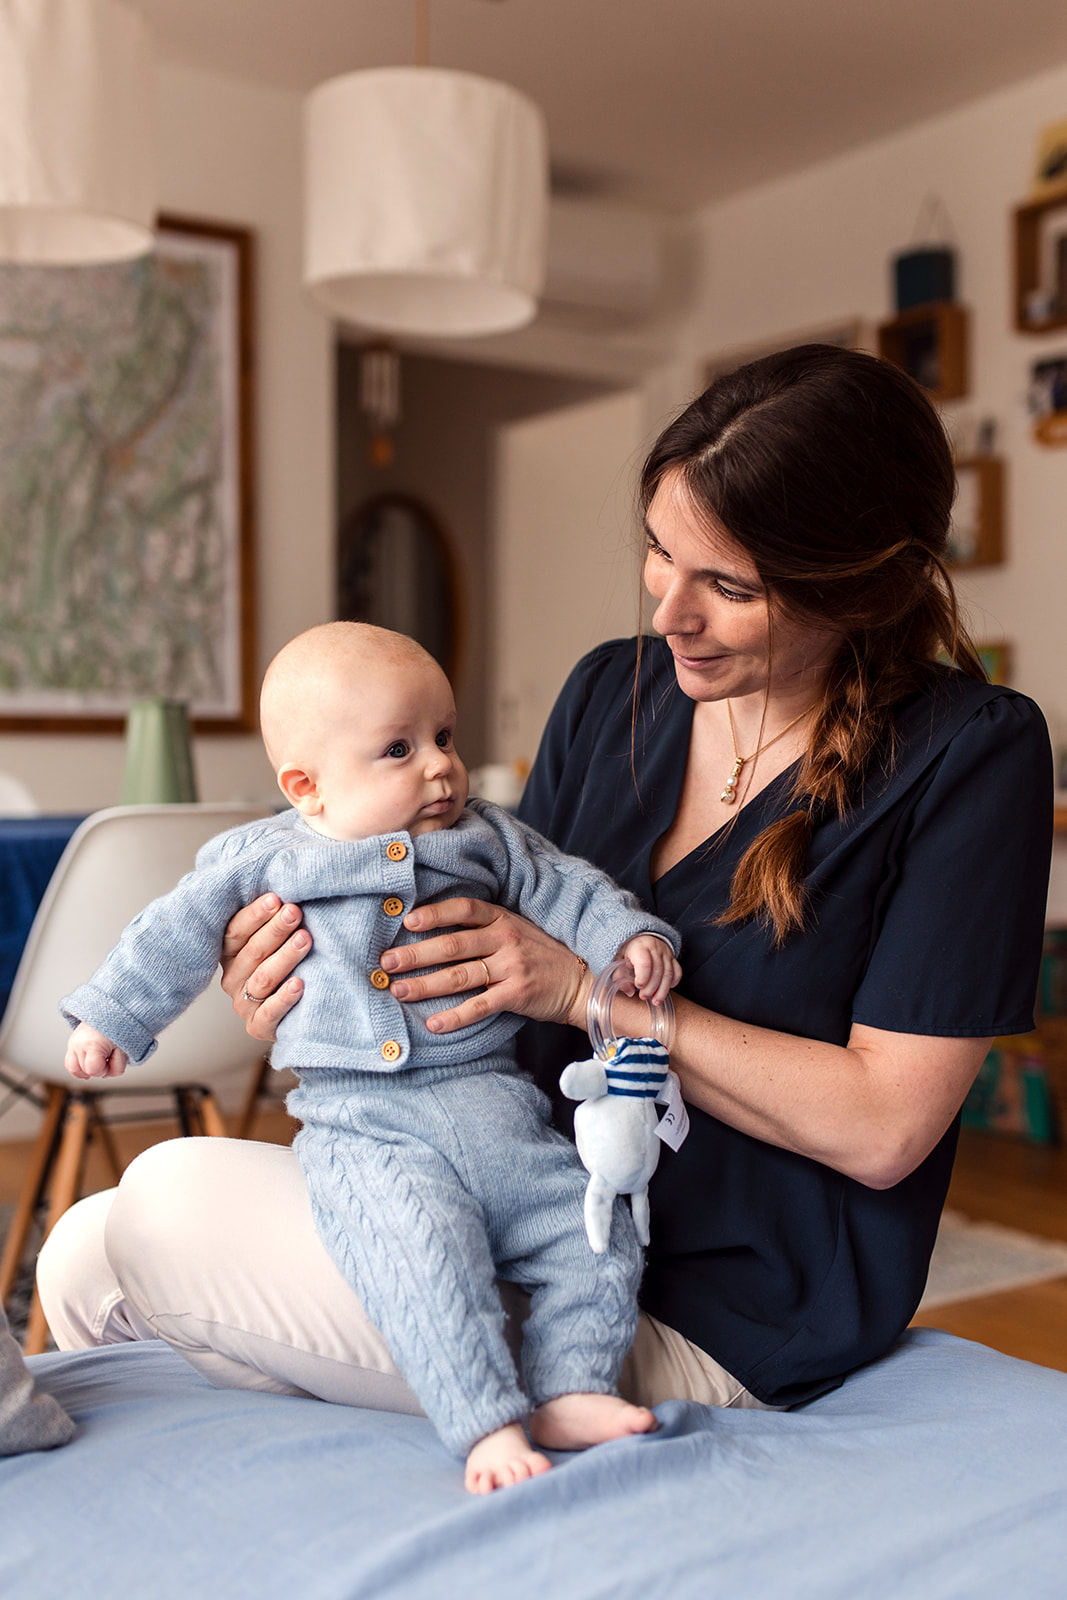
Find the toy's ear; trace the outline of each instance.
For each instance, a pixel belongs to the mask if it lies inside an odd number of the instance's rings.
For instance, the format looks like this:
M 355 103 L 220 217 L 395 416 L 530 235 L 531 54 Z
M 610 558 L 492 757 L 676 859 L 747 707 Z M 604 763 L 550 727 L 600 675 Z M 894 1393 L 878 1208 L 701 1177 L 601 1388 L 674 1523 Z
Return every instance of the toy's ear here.
M 314 816 L 321 812 L 323 805 L 316 779 L 305 769 L 288 762 L 280 768 L 277 774 L 277 779 L 279 787 L 291 806 L 307 816 Z
M 607 1078 L 603 1063 L 596 1058 L 569 1064 L 560 1076 L 560 1090 L 568 1098 L 581 1101 L 601 1098 L 607 1094 Z

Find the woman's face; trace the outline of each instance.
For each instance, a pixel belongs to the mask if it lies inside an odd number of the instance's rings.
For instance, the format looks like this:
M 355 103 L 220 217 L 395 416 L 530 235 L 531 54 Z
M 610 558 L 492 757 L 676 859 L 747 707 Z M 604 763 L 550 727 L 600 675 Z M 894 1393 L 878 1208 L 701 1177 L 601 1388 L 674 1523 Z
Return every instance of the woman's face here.
M 704 702 L 754 694 L 784 697 L 817 690 L 839 645 L 840 635 L 774 610 L 773 641 L 769 598 L 751 559 L 725 529 L 710 526 L 696 512 L 678 475 L 669 473 L 660 484 L 646 515 L 649 548 L 644 571 L 645 586 L 658 603 L 652 625 L 666 639 L 673 655 L 679 686 L 692 699 Z

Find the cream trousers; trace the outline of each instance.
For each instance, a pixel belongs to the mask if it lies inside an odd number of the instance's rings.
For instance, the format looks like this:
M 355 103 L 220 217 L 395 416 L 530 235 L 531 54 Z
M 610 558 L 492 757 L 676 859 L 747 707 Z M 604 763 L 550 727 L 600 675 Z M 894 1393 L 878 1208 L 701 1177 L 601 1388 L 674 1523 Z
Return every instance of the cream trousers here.
M 38 1281 L 45 1313 L 58 1347 L 66 1350 L 147 1338 L 163 1338 L 214 1386 L 310 1396 L 346 1405 L 417 1414 L 421 1409 L 363 1308 L 318 1240 L 299 1162 L 285 1146 L 214 1138 L 185 1138 L 154 1146 L 131 1163 L 118 1188 L 81 1200 L 58 1221 L 39 1256 Z M 619 1386 L 628 1399 L 647 1406 L 675 1398 L 724 1407 L 766 1408 L 714 1360 L 673 1330 L 644 1313 Z M 513 1285 L 499 1285 L 515 1337 L 521 1327 L 524 1297 Z

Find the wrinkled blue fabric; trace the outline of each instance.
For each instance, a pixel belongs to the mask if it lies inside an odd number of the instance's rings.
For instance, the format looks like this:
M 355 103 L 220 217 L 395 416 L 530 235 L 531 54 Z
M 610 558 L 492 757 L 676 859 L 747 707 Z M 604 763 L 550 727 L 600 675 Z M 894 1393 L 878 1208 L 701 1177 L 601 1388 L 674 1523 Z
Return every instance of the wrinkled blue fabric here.
M 236 1390 L 214 1391 L 170 1349 L 154 1342 L 36 1358 L 30 1363 L 79 1424 L 74 1442 L 59 1452 L 0 1461 L 0 1591 L 7 1600 L 94 1600 L 121 1593 L 154 1600 L 501 1600 L 960 1600 L 1062 1600 L 1067 1562 L 1067 1376 L 1008 1358 L 936 1331 L 911 1331 L 887 1357 L 848 1378 L 840 1389 L 794 1412 L 723 1411 L 675 1401 L 658 1407 L 659 1432 L 555 1457 L 552 1472 L 483 1498 L 464 1492 L 461 1470 L 424 1419 Z

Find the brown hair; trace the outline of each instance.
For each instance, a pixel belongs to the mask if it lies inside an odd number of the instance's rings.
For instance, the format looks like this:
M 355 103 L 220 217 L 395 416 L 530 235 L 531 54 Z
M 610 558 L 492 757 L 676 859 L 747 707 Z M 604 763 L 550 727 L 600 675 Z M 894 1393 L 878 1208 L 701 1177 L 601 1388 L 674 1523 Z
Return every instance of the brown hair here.
M 960 621 L 952 583 L 944 564 L 955 479 L 953 460 L 940 419 L 922 390 L 897 368 L 861 352 L 808 344 L 755 361 L 719 378 L 661 434 L 642 469 L 641 504 L 646 512 L 663 479 L 677 474 L 697 515 L 725 529 L 756 565 L 774 611 L 832 628 L 844 636 L 817 705 L 808 747 L 793 786 L 794 810 L 759 834 L 736 868 L 724 924 L 762 915 L 773 927 L 778 945 L 804 922 L 804 865 L 816 814 L 844 814 L 855 801 L 875 754 L 891 759 L 894 707 L 933 679 L 941 652 L 969 677 L 986 677 L 979 658 Z

